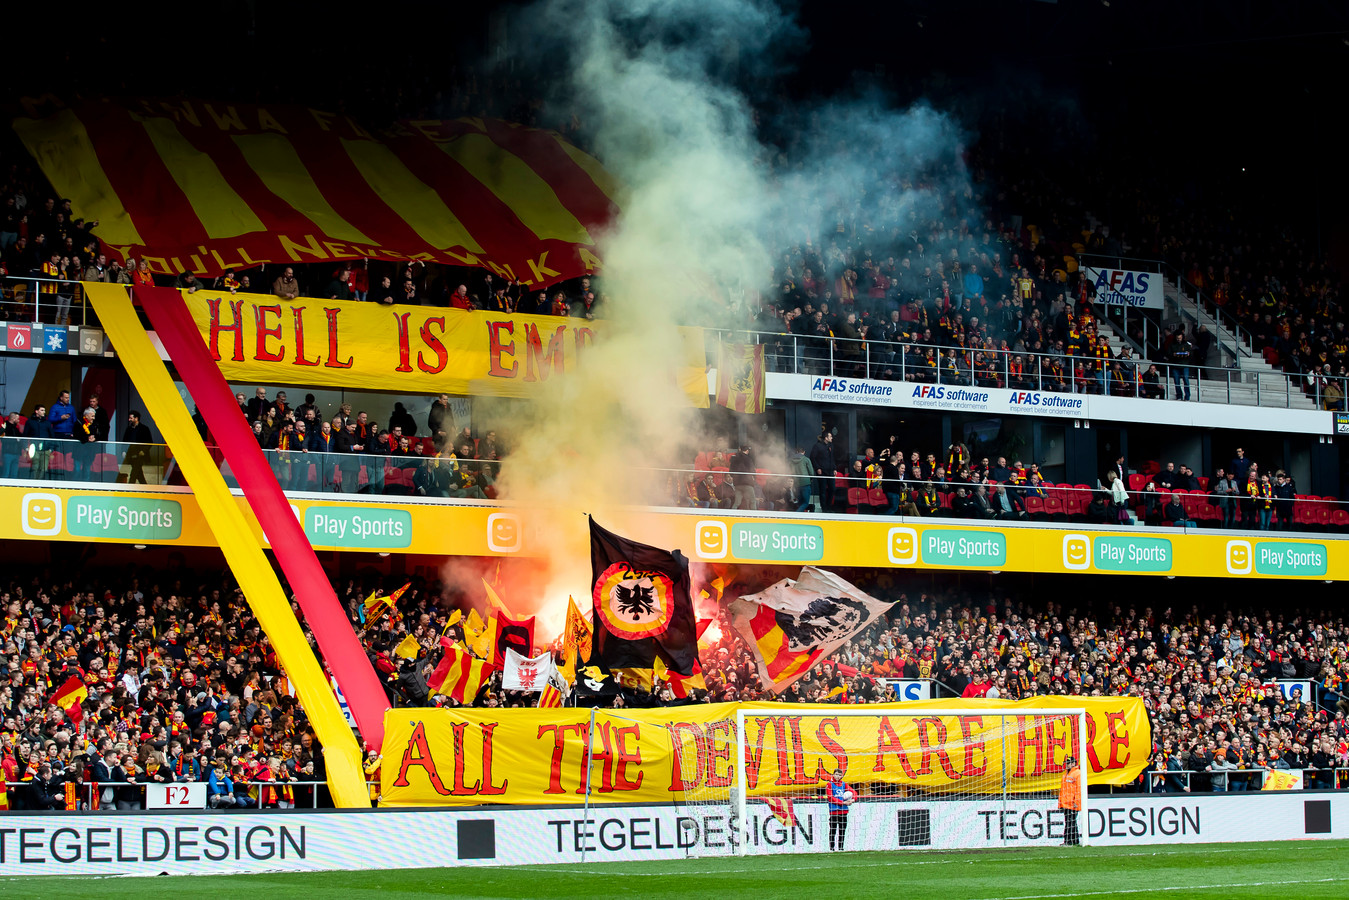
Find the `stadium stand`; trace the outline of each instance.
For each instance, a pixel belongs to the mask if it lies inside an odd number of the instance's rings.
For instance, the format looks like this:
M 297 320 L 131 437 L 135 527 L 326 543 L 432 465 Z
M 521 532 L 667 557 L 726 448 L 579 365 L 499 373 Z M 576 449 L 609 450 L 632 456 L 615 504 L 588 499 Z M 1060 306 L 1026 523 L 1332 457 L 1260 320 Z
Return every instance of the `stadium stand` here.
M 1259 594 L 1227 598 L 1223 608 L 1182 607 L 1194 592 L 1176 588 L 1152 599 L 1178 603 L 1162 609 L 1135 604 L 1127 584 L 1067 603 L 1049 602 L 1032 581 L 1007 581 L 982 595 L 941 579 L 915 590 L 888 573 L 872 573 L 863 583 L 879 597 L 895 602 L 889 613 L 776 698 L 786 701 L 856 703 L 896 699 L 893 679 L 932 679 L 944 694 L 967 697 L 1130 694 L 1143 697 L 1154 721 L 1154 769 L 1141 777 L 1137 790 L 1217 790 L 1219 778 L 1241 791 L 1266 768 L 1310 768 L 1309 786 L 1349 788 L 1349 631 L 1332 610 L 1288 616 L 1263 611 Z M 322 756 L 282 672 L 228 574 L 212 572 L 92 571 L 74 577 L 10 568 L 5 583 L 0 666 L 0 762 L 14 809 L 138 808 L 141 783 L 231 780 L 229 808 L 325 805 Z M 456 704 L 428 690 L 427 679 L 440 656 L 440 634 L 463 635 L 448 615 L 464 598 L 445 585 L 415 580 L 387 615 L 365 623 L 361 592 L 369 587 L 349 579 L 336 586 L 394 705 L 411 706 Z M 719 615 L 701 653 L 705 685 L 678 701 L 665 685 L 657 694 L 625 689 L 627 706 L 763 699 L 751 655 Z M 501 691 L 498 672 L 476 705 L 532 708 L 537 698 Z M 73 677 L 86 694 L 76 711 L 64 698 Z M 392 650 L 412 636 L 416 658 Z M 1275 682 L 1301 682 L 1287 697 Z M 1217 757 L 1246 772 L 1228 776 Z

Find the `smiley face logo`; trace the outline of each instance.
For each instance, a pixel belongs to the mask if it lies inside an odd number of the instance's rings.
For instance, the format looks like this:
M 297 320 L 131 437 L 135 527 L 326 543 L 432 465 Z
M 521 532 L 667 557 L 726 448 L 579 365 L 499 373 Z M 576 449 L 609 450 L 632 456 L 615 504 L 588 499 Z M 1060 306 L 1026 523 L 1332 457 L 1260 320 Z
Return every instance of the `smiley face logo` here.
M 695 545 L 698 556 L 706 560 L 721 559 L 727 556 L 729 544 L 727 528 L 724 522 L 713 520 L 703 520 L 696 523 L 695 528 Z
M 1245 540 L 1232 540 L 1227 542 L 1226 549 L 1226 567 L 1229 574 L 1240 575 L 1248 574 L 1252 571 L 1253 561 L 1253 554 L 1250 542 Z
M 25 534 L 36 536 L 52 536 L 60 534 L 62 526 L 62 506 L 60 496 L 52 493 L 28 493 L 22 498 L 21 525 Z
M 488 516 L 487 523 L 487 543 L 490 550 L 499 553 L 514 553 L 520 551 L 522 531 L 521 524 L 517 516 L 506 513 L 497 513 Z
M 1091 540 L 1089 536 L 1080 534 L 1066 534 L 1063 539 L 1062 548 L 1063 565 L 1068 570 L 1084 570 L 1089 568 L 1091 564 Z
M 888 530 L 887 538 L 887 554 L 891 563 L 898 565 L 912 565 L 917 563 L 919 543 L 918 535 L 914 528 L 904 527 L 895 527 Z

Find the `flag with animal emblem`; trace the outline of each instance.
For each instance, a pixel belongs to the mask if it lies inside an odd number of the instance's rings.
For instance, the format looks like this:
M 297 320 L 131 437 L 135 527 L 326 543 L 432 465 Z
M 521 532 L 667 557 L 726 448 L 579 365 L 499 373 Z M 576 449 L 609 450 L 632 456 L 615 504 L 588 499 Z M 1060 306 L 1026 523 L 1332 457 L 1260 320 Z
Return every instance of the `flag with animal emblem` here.
M 620 669 L 650 670 L 660 654 L 671 670 L 689 676 L 697 659 L 696 625 L 691 595 L 687 558 L 677 551 L 670 552 L 625 539 L 600 527 L 591 519 L 593 641 L 590 662 L 610 671 Z
M 546 683 L 539 699 L 538 708 L 562 708 L 570 692 L 570 688 L 556 667 L 551 667 Z
M 502 668 L 505 664 L 505 653 L 507 649 L 513 649 L 522 656 L 527 656 L 532 652 L 535 621 L 535 617 L 516 620 L 500 610 L 496 610 L 491 615 L 490 628 L 493 651 L 492 662 L 495 667 Z
M 717 389 L 717 403 L 722 406 L 743 413 L 757 414 L 766 411 L 766 388 L 764 344 L 719 343 Z
M 445 655 L 427 681 L 432 694 L 444 694 L 461 703 L 471 703 L 487 681 L 495 667 L 455 647 L 445 647 Z
M 72 724 L 78 726 L 82 719 L 83 713 L 82 703 L 88 696 L 87 688 L 79 675 L 71 675 L 53 695 L 52 702 L 64 711 Z
M 534 657 L 526 657 L 509 647 L 504 650 L 504 665 L 502 669 L 502 689 L 507 690 L 537 692 L 543 689 L 553 668 L 551 651 L 545 651 Z
M 562 674 L 568 684 L 574 683 L 576 678 L 576 667 L 578 659 L 583 660 L 590 658 L 592 647 L 592 639 L 591 624 L 580 611 L 573 598 L 569 596 L 567 616 L 564 632 Z
M 798 580 L 785 579 L 760 592 L 732 600 L 727 607 L 734 626 L 754 654 L 763 687 L 779 693 L 802 676 L 818 661 L 827 656 L 884 612 L 889 605 L 872 597 L 833 573 L 809 566 L 802 569 Z

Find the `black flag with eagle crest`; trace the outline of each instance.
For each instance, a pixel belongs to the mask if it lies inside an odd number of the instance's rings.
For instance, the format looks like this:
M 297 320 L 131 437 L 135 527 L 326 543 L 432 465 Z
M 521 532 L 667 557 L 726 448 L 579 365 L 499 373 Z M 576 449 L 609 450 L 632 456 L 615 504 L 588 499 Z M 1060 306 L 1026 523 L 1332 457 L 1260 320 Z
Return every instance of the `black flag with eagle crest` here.
M 672 672 L 690 676 L 697 661 L 697 633 L 688 572 L 688 559 L 677 551 L 670 552 L 621 538 L 589 520 L 592 562 L 593 644 L 590 662 L 605 670 L 624 669 L 651 670 L 658 655 Z

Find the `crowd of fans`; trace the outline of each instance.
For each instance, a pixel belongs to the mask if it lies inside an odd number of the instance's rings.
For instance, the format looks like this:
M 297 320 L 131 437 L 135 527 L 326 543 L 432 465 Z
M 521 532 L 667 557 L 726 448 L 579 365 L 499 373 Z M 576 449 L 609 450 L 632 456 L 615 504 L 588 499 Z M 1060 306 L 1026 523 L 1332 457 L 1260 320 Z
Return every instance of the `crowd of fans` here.
M 260 447 L 266 452 L 279 482 L 285 489 L 484 499 L 495 499 L 498 495 L 496 482 L 506 447 L 494 429 L 475 437 L 468 426 L 455 433 L 449 395 L 438 395 L 431 403 L 424 430 L 401 402 L 395 404 L 386 428 L 363 411 L 343 402 L 330 418 L 316 403 L 314 394 L 306 394 L 304 402 L 293 406 L 284 389 L 269 400 L 266 387 L 257 387 L 253 398 L 235 395 L 241 411 L 250 424 Z M 203 421 L 198 423 L 204 440 L 210 441 Z
M 869 445 L 851 460 L 826 431 L 808 451 L 799 447 L 789 457 L 785 473 L 759 468 L 753 448 L 699 453 L 691 470 L 669 477 L 667 503 L 692 508 L 866 513 L 888 515 L 952 517 L 980 520 L 1070 519 L 1100 524 L 1135 524 L 1276 530 L 1340 528 L 1349 523 L 1338 500 L 1300 495 L 1292 475 L 1279 466 L 1262 465 L 1238 447 L 1230 463 L 1215 468 L 1214 476 L 1197 476 L 1190 465 L 1149 461 L 1133 472 L 1121 456 L 1092 484 L 1056 484 L 1045 477 L 1038 464 L 1000 456 L 975 458 L 966 444 L 952 444 L 940 455 L 915 449 L 906 454 L 897 435 L 878 451 Z M 1316 506 L 1316 516 L 1299 519 L 1298 507 Z
M 1153 763 L 1137 787 L 1162 790 L 1240 790 L 1257 782 L 1262 768 L 1306 769 L 1312 787 L 1348 787 L 1349 758 L 1349 631 L 1334 611 L 1274 613 L 1230 596 L 1224 609 L 1166 608 L 1119 601 L 1107 586 L 1093 598 L 1045 603 L 1033 585 L 1003 581 L 1004 591 L 983 594 L 940 583 L 917 591 L 888 572 L 851 573 L 862 587 L 893 604 L 889 612 L 780 695 L 777 700 L 846 703 L 895 700 L 893 679 L 935 679 L 940 693 L 1018 699 L 1042 695 L 1139 695 L 1148 707 L 1154 730 Z M 306 806 L 327 803 L 322 752 L 260 627 L 228 574 L 121 570 L 73 575 L 11 570 L 0 594 L 0 765 L 12 809 L 139 808 L 145 783 L 206 781 L 212 808 Z M 460 636 L 450 612 L 473 601 L 442 584 L 415 580 L 388 614 L 366 622 L 362 599 L 373 585 L 350 578 L 335 585 L 393 705 L 454 705 L 427 687 L 445 635 Z M 705 686 L 678 700 L 667 683 L 623 690 L 611 703 L 632 706 L 765 699 L 752 657 L 719 608 L 699 647 Z M 499 672 L 474 700 L 475 706 L 534 707 L 538 695 L 501 691 Z M 55 696 L 75 676 L 88 692 L 78 710 L 63 710 Z M 1311 683 L 1314 696 L 1270 686 L 1281 678 Z M 395 651 L 410 634 L 419 643 L 414 657 Z M 381 758 L 372 751 L 365 769 L 376 783 Z M 723 596 L 759 588 L 730 581 Z M 1166 590 L 1186 603 L 1192 591 Z
M 0 645 L 0 773 L 8 786 L 11 809 L 140 808 L 144 801 L 143 784 L 207 781 L 211 807 L 307 806 L 323 801 L 324 764 L 321 751 L 258 623 L 232 581 L 218 573 L 193 577 L 188 573 L 112 573 L 96 578 L 63 573 L 10 571 L 0 592 Z M 55 704 L 55 694 L 75 676 L 89 694 L 76 713 Z

